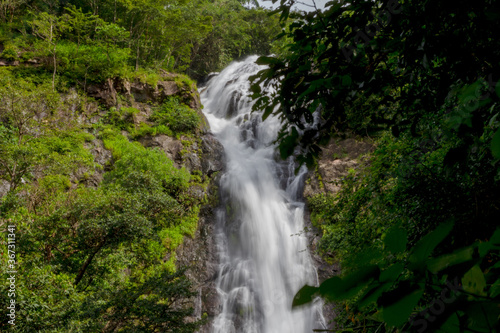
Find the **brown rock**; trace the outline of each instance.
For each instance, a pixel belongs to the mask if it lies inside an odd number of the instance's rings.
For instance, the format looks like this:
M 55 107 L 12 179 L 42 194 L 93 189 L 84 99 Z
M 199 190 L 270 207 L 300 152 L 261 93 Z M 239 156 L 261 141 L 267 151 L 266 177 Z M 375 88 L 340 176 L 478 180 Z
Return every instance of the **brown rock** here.
M 183 148 L 181 141 L 166 135 L 159 135 L 154 137 L 144 137 L 138 140 L 143 146 L 148 147 L 157 147 L 164 151 L 168 157 L 174 161 L 176 165 L 176 167 L 180 167 L 182 160 L 180 153 Z
M 340 190 L 340 185 L 342 180 L 348 173 L 350 169 L 356 169 L 359 165 L 359 160 L 363 155 L 373 151 L 373 145 L 369 140 L 358 138 L 357 140 L 353 138 L 343 140 L 331 140 L 329 144 L 322 148 L 321 157 L 318 162 L 318 167 L 316 171 L 311 171 L 307 182 L 304 189 L 304 196 L 307 197 L 324 192 L 334 194 Z
M 117 102 L 117 93 L 114 86 L 114 82 L 109 78 L 103 85 L 92 85 L 88 86 L 87 90 L 87 94 L 92 97 L 98 99 L 102 101 L 109 107 L 116 106 Z
M 201 145 L 202 151 L 201 165 L 203 174 L 210 176 L 214 173 L 223 170 L 225 166 L 226 162 L 225 154 L 224 149 L 221 143 L 211 134 L 207 134 L 202 137 L 202 141 Z
M 180 90 L 175 81 L 159 81 L 157 87 L 157 94 L 159 99 L 165 99 L 166 97 L 174 95 L 180 92 Z

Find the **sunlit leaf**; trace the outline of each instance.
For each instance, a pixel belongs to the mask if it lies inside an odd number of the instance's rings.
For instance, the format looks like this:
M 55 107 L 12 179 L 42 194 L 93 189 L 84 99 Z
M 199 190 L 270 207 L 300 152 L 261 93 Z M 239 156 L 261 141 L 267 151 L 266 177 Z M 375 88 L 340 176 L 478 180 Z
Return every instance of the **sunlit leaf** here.
M 484 290 L 486 286 L 486 280 L 482 271 L 478 265 L 474 266 L 463 276 L 462 281 L 463 289 L 468 292 L 476 295 L 485 296 L 486 294 Z
M 460 249 L 452 253 L 441 256 L 435 259 L 429 260 L 427 264 L 428 269 L 433 273 L 437 273 L 437 272 L 449 267 L 466 262 L 473 259 L 472 254 L 473 256 L 474 247 L 471 246 L 466 248 Z
M 326 280 L 320 285 L 320 294 L 330 300 L 344 300 L 357 295 L 361 289 L 365 288 L 369 283 L 375 279 L 377 279 L 380 272 L 378 266 L 373 265 L 371 266 L 363 267 L 352 273 L 342 278 L 336 276 Z

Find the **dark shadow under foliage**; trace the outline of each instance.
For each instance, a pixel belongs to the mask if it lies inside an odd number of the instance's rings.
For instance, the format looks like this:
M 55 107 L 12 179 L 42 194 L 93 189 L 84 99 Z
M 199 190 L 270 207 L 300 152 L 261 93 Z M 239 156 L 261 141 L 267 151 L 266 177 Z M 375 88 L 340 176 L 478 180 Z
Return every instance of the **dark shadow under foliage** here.
M 302 148 L 301 162 L 313 166 L 320 153 L 320 146 L 333 136 L 368 135 L 376 139 L 377 147 L 366 165 L 351 173 L 344 179 L 343 188 L 335 197 L 319 196 L 311 199 L 314 220 L 323 230 L 322 250 L 332 253 L 342 266 L 344 277 L 335 277 L 322 283 L 319 288 L 305 287 L 296 297 L 295 305 L 307 303 L 317 294 L 346 305 L 338 319 L 338 325 L 350 331 L 404 331 L 479 332 L 493 332 L 498 324 L 499 308 L 499 264 L 500 178 L 500 84 L 500 44 L 494 33 L 499 29 L 500 5 L 499 1 L 331 1 L 323 12 L 300 14 L 289 11 L 288 1 L 283 0 L 279 9 L 283 22 L 289 18 L 294 22 L 281 36 L 291 41 L 277 57 L 261 57 L 257 62 L 270 66 L 254 78 L 253 92 L 257 100 L 256 108 L 265 110 L 264 118 L 274 113 L 285 122 L 279 140 L 282 158 L 289 157 L 297 145 Z M 456 301 L 444 304 L 440 296 L 453 281 L 458 287 Z M 321 119 L 319 130 L 308 129 L 314 120 L 313 112 L 319 112 Z M 260 88 L 259 83 L 267 83 L 272 89 Z

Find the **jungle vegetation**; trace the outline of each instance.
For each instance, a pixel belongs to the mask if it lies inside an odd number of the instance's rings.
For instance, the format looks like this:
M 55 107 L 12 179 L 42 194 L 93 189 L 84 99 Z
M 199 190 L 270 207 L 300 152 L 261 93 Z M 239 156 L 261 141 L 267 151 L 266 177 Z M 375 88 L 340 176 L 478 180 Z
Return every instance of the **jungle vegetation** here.
M 305 286 L 296 295 L 294 306 L 302 306 L 318 295 L 338 304 L 337 332 L 496 332 L 499 324 L 500 306 L 500 119 L 500 41 L 494 33 L 500 28 L 500 2 L 487 0 L 470 1 L 354 0 L 329 2 L 324 12 L 297 13 L 290 10 L 291 1 L 281 0 L 279 11 L 285 28 L 280 36 L 288 42 L 275 57 L 261 57 L 258 62 L 270 66 L 254 78 L 253 92 L 257 100 L 256 109 L 265 109 L 264 118 L 275 113 L 284 123 L 279 140 L 281 157 L 286 158 L 299 149 L 301 162 L 314 167 L 322 147 L 332 137 L 368 136 L 375 141 L 375 150 L 361 168 L 352 171 L 343 179 L 341 191 L 335 195 L 318 195 L 309 199 L 313 221 L 323 232 L 321 247 L 324 254 L 340 264 L 342 273 L 323 282 L 319 287 Z M 313 127 L 315 113 L 321 117 L 320 125 Z M 267 83 L 272 89 L 263 89 L 258 83 Z
M 10 190 L 0 200 L 2 228 L 15 223 L 19 263 L 17 331 L 24 332 L 193 332 L 202 323 L 183 320 L 192 313 L 185 301 L 193 294 L 188 282 L 175 266 L 174 249 L 195 230 L 200 203 L 189 196 L 189 186 L 202 183 L 202 177 L 174 167 L 173 162 L 158 150 L 143 147 L 136 140 L 147 134 L 187 135 L 194 141 L 199 120 L 180 100 L 172 99 L 154 107 L 153 126 L 134 127 L 132 121 L 137 109 L 99 107 L 100 121 L 89 126 L 78 118 L 93 103 L 85 93 L 89 86 L 117 78 L 147 82 L 154 85 L 164 72 L 180 72 L 197 79 L 226 66 L 231 60 L 253 53 L 265 55 L 258 62 L 270 66 L 253 79 L 256 108 L 265 110 L 264 118 L 274 113 L 284 121 L 278 145 L 283 159 L 300 150 L 299 161 L 314 167 L 322 147 L 331 137 L 370 136 L 377 146 L 363 166 L 349 172 L 338 195 L 319 195 L 309 199 L 313 222 L 323 232 L 321 251 L 341 266 L 342 274 L 325 281 L 318 287 L 305 286 L 296 296 L 293 306 L 305 305 L 318 295 L 338 305 L 337 331 L 390 332 L 495 332 L 500 316 L 499 246 L 500 196 L 499 44 L 500 2 L 493 0 L 462 1 L 354 0 L 329 2 L 324 11 L 298 12 L 290 10 L 291 0 L 282 0 L 275 16 L 259 8 L 249 9 L 237 0 L 57 0 L 5 0 L 0 2 L 0 57 L 13 65 L 0 68 L 0 177 Z M 89 149 L 98 139 L 112 154 L 112 162 L 105 166 L 97 165 Z M 0 330 L 8 327 L 6 312 L 8 286 L 1 284 Z M 103 179 L 97 186 L 90 184 L 94 171 L 103 167 Z M 315 113 L 320 115 L 320 126 L 311 128 Z M 272 89 L 261 88 L 258 83 L 268 83 Z
M 15 270 L 15 327 L 9 323 L 9 283 L 0 284 L 0 331 L 36 332 L 194 332 L 206 320 L 194 317 L 191 296 L 196 294 L 182 267 L 176 267 L 176 250 L 185 237 L 192 237 L 197 229 L 200 208 L 208 199 L 191 195 L 192 186 L 207 188 L 209 179 L 199 172 L 179 168 L 163 151 L 140 145 L 141 138 L 163 134 L 181 139 L 186 151 L 200 144 L 200 128 L 204 125 L 199 112 L 190 108 L 182 96 L 174 96 L 163 101 L 146 103 L 152 112 L 146 122 L 137 120 L 141 110 L 127 98 L 118 94 L 116 107 L 89 98 L 89 86 L 100 90 L 108 80 L 146 83 L 153 86 L 170 75 L 181 91 L 196 89 L 193 79 L 221 69 L 234 59 L 253 53 L 270 54 L 272 38 L 280 31 L 278 18 L 255 6 L 251 9 L 236 0 L 161 0 L 69 0 L 1 0 L 0 5 L 0 95 L 0 175 L 2 194 L 0 199 L 1 269 L 2 277 L 9 277 L 8 271 Z M 15 264 L 9 261 L 8 235 L 15 235 Z M 111 155 L 99 163 L 96 156 L 106 151 Z

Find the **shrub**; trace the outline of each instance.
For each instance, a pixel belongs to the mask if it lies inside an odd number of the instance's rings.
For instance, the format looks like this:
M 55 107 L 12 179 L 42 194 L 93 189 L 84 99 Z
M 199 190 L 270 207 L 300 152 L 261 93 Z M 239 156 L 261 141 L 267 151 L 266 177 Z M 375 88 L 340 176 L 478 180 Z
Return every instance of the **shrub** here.
M 7 46 L 4 50 L 1 55 L 2 58 L 4 58 L 9 61 L 14 61 L 18 59 L 18 55 L 16 49 L 12 46 Z
M 156 109 L 150 119 L 154 121 L 159 125 L 167 125 L 173 132 L 190 132 L 195 130 L 199 125 L 201 120 L 196 111 L 181 103 L 178 98 L 172 97 L 166 101 L 157 109 Z
M 124 181 L 134 172 L 141 172 L 150 174 L 156 180 L 161 183 L 164 189 L 172 196 L 177 197 L 180 192 L 187 187 L 190 179 L 190 175 L 184 168 L 180 170 L 176 169 L 172 161 L 161 151 L 154 149 L 148 149 L 144 147 L 137 142 L 130 142 L 123 136 L 118 134 L 114 136 L 110 135 L 103 141 L 106 148 L 112 150 L 114 159 L 117 160 L 114 166 L 114 170 L 108 173 L 105 178 L 107 182 L 113 181 L 119 183 Z
M 22 61 L 25 62 L 33 58 L 34 57 L 34 53 L 29 51 L 22 53 L 21 58 Z

